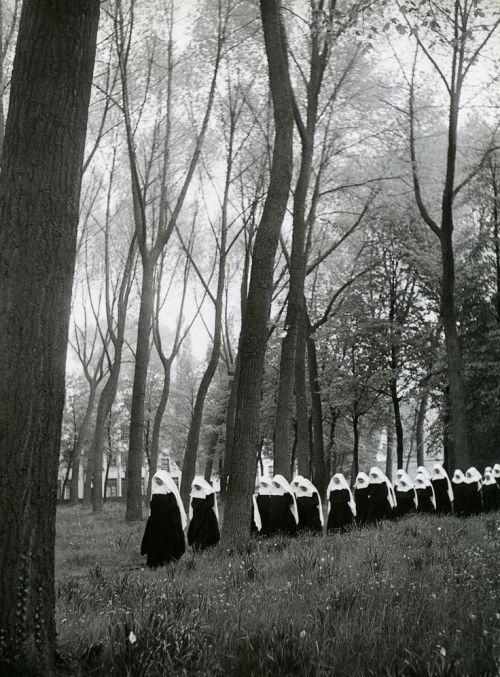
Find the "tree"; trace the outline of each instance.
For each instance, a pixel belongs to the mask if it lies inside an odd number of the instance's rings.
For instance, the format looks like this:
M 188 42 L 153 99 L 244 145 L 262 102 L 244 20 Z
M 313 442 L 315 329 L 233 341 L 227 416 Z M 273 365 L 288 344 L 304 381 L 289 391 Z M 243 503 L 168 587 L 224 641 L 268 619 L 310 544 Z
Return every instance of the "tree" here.
M 76 3 L 71 0 L 25 0 L 21 15 L 3 149 L 0 181 L 0 356 L 0 474 L 3 486 L 0 496 L 0 510 L 3 522 L 0 536 L 0 664 L 5 674 L 54 675 L 55 628 L 54 553 L 57 472 L 64 398 L 64 378 L 85 136 L 100 5 L 98 0 Z
M 456 180 L 460 106 L 466 77 L 500 24 L 500 20 L 491 12 L 489 26 L 484 11 L 477 0 L 454 0 L 451 7 L 446 3 L 430 1 L 420 4 L 418 10 L 415 1 L 402 5 L 401 10 L 405 21 L 415 39 L 417 46 L 409 85 L 410 153 L 415 199 L 422 218 L 439 240 L 442 266 L 441 289 L 441 316 L 443 325 L 447 358 L 451 428 L 453 447 L 453 466 L 465 470 L 469 464 L 469 451 L 465 391 L 462 370 L 462 356 L 457 326 L 455 257 L 453 242 L 453 233 L 455 225 L 454 204 L 457 195 L 477 172 L 477 167 L 460 182 Z M 416 138 L 417 116 L 415 101 L 415 74 L 419 51 L 423 52 L 431 66 L 434 75 L 444 85 L 447 98 L 447 138 L 445 167 L 442 177 L 442 187 L 439 219 L 434 218 L 423 194 L 417 160 Z M 433 47 L 436 42 L 443 48 L 449 60 L 444 64 L 433 53 Z M 427 25 L 432 30 L 426 31 Z
M 269 186 L 259 226 L 255 236 L 250 280 L 241 329 L 239 344 L 240 373 L 239 373 L 231 468 L 222 536 L 226 543 L 244 540 L 248 537 L 250 526 L 251 498 L 254 488 L 258 454 L 261 442 L 260 427 L 260 404 L 273 284 L 274 261 L 281 227 L 285 213 L 291 183 L 293 162 L 293 126 L 292 93 L 288 68 L 286 36 L 282 23 L 279 0 L 261 0 L 260 5 L 275 123 L 275 136 Z

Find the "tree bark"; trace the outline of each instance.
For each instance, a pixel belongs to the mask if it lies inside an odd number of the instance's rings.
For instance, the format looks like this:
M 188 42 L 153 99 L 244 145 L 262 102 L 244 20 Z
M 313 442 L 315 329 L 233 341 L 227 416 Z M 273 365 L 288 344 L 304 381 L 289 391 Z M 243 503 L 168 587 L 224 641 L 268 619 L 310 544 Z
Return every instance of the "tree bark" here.
M 307 340 L 305 318 L 301 315 L 299 322 L 295 355 L 295 392 L 296 414 L 296 433 L 297 449 L 298 473 L 306 478 L 310 478 L 311 470 L 309 439 L 309 425 L 308 404 L 306 380 L 306 342 Z
M 400 401 L 397 388 L 397 378 L 391 378 L 390 383 L 390 391 L 394 415 L 394 430 L 396 437 L 396 452 L 397 468 L 402 470 L 404 463 L 404 438 L 402 422 L 401 418 Z M 392 426 L 388 426 L 390 427 L 392 432 Z M 394 347 L 390 349 L 393 351 Z M 395 357 L 393 363 L 395 363 Z M 393 365 L 393 370 L 395 369 Z
M 143 277 L 141 291 L 141 299 L 138 324 L 134 376 L 131 407 L 129 449 L 127 467 L 127 504 L 125 520 L 130 521 L 142 520 L 142 471 L 144 451 L 144 421 L 146 388 L 150 351 L 150 336 L 154 302 L 153 283 L 153 268 L 146 260 L 143 264 Z
M 96 395 L 97 383 L 89 383 L 90 391 L 86 409 L 79 432 L 77 441 L 73 449 L 72 458 L 72 473 L 70 485 L 70 504 L 74 506 L 78 504 L 79 500 L 79 480 L 80 460 L 83 449 L 87 441 Z
M 425 457 L 425 425 L 427 406 L 429 396 L 429 392 L 428 388 L 424 386 L 420 399 L 418 407 L 416 426 L 416 445 L 417 467 L 425 465 L 424 461 Z
M 392 481 L 393 458 L 394 438 L 394 433 L 395 431 L 392 425 L 389 424 L 387 427 L 386 456 L 386 468 L 385 473 L 388 478 Z M 398 465 L 398 469 L 402 467 Z
M 0 512 L 2 519 L 0 534 L 0 671 L 4 674 L 53 675 L 56 634 L 55 624 L 54 561 L 56 493 L 64 394 L 65 367 L 78 220 L 83 155 L 100 3 L 96 0 L 78 4 L 70 0 L 24 0 L 11 84 L 10 103 L 5 133 L 0 176 L 0 384 Z
M 351 485 L 353 485 L 355 481 L 357 475 L 359 471 L 359 417 L 355 415 L 353 418 L 352 423 L 354 441 L 353 448 L 353 457 L 351 471 Z
M 252 496 L 255 484 L 258 451 L 261 440 L 260 423 L 260 407 L 265 356 L 268 336 L 268 324 L 272 298 L 274 261 L 281 227 L 285 213 L 291 183 L 293 162 L 292 146 L 293 136 L 293 119 L 291 87 L 288 68 L 286 38 L 281 20 L 279 0 L 261 0 L 260 4 L 274 113 L 275 134 L 270 182 L 254 244 L 251 275 L 240 335 L 240 375 L 238 387 L 231 471 L 222 535 L 223 543 L 241 542 L 248 538 L 250 529 Z
M 324 444 L 323 433 L 323 420 L 320 383 L 319 382 L 319 373 L 317 359 L 317 354 L 314 334 L 308 332 L 307 343 L 308 363 L 309 385 L 311 396 L 311 408 L 313 435 L 312 468 L 312 480 L 319 492 L 322 497 L 326 489 L 326 475 Z M 306 319 L 309 327 L 308 317 Z

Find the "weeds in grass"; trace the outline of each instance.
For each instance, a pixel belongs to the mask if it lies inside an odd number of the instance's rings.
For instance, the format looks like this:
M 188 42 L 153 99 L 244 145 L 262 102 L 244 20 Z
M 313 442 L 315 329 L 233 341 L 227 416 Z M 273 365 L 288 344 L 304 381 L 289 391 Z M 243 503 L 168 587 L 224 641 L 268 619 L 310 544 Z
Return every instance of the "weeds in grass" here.
M 382 675 L 408 677 L 498 675 L 500 667 L 500 580 L 498 565 L 498 533 L 487 516 L 462 520 L 416 516 L 339 536 L 260 539 L 239 550 L 187 554 L 180 562 L 154 571 L 142 568 L 138 550 L 142 529 L 121 523 L 114 512 L 93 521 L 92 516 L 78 515 L 81 524 L 76 535 L 73 528 L 75 514 L 59 516 L 57 611 L 60 650 L 68 659 L 72 675 L 129 675 L 149 677 L 164 675 L 259 675 L 348 676 Z M 74 549 L 81 556 L 88 541 L 95 560 L 84 568 L 74 558 Z M 132 552 L 117 546 L 107 550 L 113 532 L 116 544 L 128 542 Z M 63 535 L 65 525 L 72 544 Z

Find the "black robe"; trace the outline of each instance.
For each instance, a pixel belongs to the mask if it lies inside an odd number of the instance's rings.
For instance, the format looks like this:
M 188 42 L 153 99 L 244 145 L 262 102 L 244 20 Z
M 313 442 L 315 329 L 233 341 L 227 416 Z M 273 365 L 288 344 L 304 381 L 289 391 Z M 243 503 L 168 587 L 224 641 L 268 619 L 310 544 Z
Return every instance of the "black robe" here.
M 214 492 L 203 498 L 193 498 L 191 503 L 192 511 L 192 518 L 189 525 L 187 533 L 188 543 L 195 550 L 203 550 L 218 543 L 220 539 L 220 533 L 217 519 L 213 509 L 215 498 Z
M 327 524 L 327 532 L 345 533 L 353 525 L 354 517 L 349 504 L 350 496 L 347 488 L 331 491 L 329 497 L 330 509 Z
M 269 536 L 270 520 L 270 495 L 263 494 L 259 494 L 255 497 L 261 520 L 261 530 L 259 531 L 255 525 L 254 516 L 254 506 L 252 500 L 252 511 L 251 532 L 254 533 L 265 536 Z
M 366 524 L 368 516 L 369 492 L 369 487 L 365 487 L 361 488 L 354 488 L 354 498 L 356 506 L 356 521 L 357 525 L 362 526 Z
M 482 488 L 483 508 L 483 512 L 489 512 L 494 511 L 500 509 L 500 490 L 499 486 L 495 483 L 490 485 L 484 484 Z
M 452 481 L 452 485 L 454 494 L 454 514 L 457 516 L 466 516 L 469 514 L 467 505 L 466 504 L 466 486 L 467 486 L 465 482 L 456 483 Z
M 482 505 L 481 490 L 477 481 L 474 481 L 470 483 L 464 483 L 464 516 L 479 515 L 482 511 Z
M 439 514 L 451 514 L 452 510 L 452 503 L 448 495 L 448 480 L 445 478 L 431 480 L 434 491 L 436 503 L 436 512 Z
M 154 568 L 179 559 L 185 553 L 185 542 L 180 511 L 173 493 L 166 494 L 153 494 L 150 505 L 151 513 L 147 522 L 141 545 L 141 555 L 147 555 L 147 566 Z
M 317 532 L 322 532 L 322 527 L 319 512 L 319 496 L 315 492 L 312 497 L 304 496 L 300 496 L 296 497 L 297 506 L 299 519 L 298 528 L 299 531 L 310 530 Z
M 371 483 L 369 486 L 369 497 L 367 522 L 372 523 L 392 516 L 392 509 L 389 500 L 389 488 L 385 481 L 381 483 Z
M 428 486 L 416 489 L 418 503 L 417 510 L 418 513 L 434 513 L 436 510 L 434 505 L 432 501 L 432 488 Z
M 293 503 L 293 498 L 291 494 L 287 492 L 282 495 L 270 495 L 269 525 L 269 535 L 277 535 L 279 534 L 292 536 L 297 534 L 297 524 L 291 511 L 291 507 Z
M 396 486 L 395 490 L 396 504 L 395 513 L 397 517 L 401 517 L 408 514 L 416 511 L 414 497 L 415 499 L 415 490 L 411 489 L 408 491 L 400 491 Z

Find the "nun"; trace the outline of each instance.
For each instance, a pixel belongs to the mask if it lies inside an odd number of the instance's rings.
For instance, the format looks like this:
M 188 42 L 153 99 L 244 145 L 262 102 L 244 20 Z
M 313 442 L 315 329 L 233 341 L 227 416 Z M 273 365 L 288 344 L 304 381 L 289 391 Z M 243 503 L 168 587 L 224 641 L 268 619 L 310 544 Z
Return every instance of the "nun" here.
M 251 528 L 251 532 L 256 533 L 257 531 L 260 535 L 265 536 L 269 535 L 270 521 L 270 496 L 272 488 L 272 479 L 262 476 L 260 479 L 257 495 L 253 495 L 253 504 Z
M 433 487 L 431 480 L 426 477 L 422 474 L 417 474 L 414 483 L 418 503 L 417 508 L 417 513 L 436 513 L 436 500 Z
M 187 534 L 188 544 L 192 547 L 194 551 L 202 551 L 218 543 L 220 537 L 218 511 L 217 500 L 215 492 L 209 482 L 202 478 L 197 478 L 193 481 L 190 496 L 189 516 L 190 520 Z
M 395 507 L 395 502 L 392 485 L 387 477 L 379 467 L 375 466 L 370 469 L 369 476 L 369 493 L 368 514 L 367 523 L 374 523 L 380 520 L 392 517 L 393 511 Z
M 484 480 L 482 488 L 483 508 L 483 512 L 491 512 L 500 509 L 500 488 L 497 484 L 493 474 L 493 468 L 488 472 L 488 468 L 485 472 Z
M 323 509 L 320 497 L 318 491 L 311 481 L 299 475 L 292 481 L 291 486 L 295 496 L 298 515 L 298 532 L 308 530 L 318 533 L 322 533 L 324 522 Z
M 436 504 L 436 512 L 441 515 L 444 514 L 451 514 L 454 497 L 453 494 L 453 489 L 448 475 L 441 463 L 436 463 L 432 470 L 431 477 L 431 481 L 435 496 Z
M 328 486 L 326 494 L 328 506 L 327 532 L 345 533 L 352 525 L 356 516 L 356 505 L 351 491 L 346 479 L 342 473 L 336 473 L 332 477 Z
M 418 506 L 418 501 L 416 491 L 413 482 L 407 473 L 402 470 L 398 470 L 399 475 L 395 481 L 394 485 L 396 505 L 395 512 L 397 517 L 401 517 L 407 514 L 414 512 Z
M 451 481 L 454 497 L 454 513 L 458 516 L 466 516 L 469 514 L 466 499 L 466 478 L 464 474 L 460 469 L 456 469 Z
M 185 553 L 185 545 L 184 530 L 188 524 L 185 512 L 176 484 L 170 475 L 166 471 L 160 470 L 153 475 L 152 482 L 152 493 L 150 505 L 150 511 L 141 545 L 141 555 L 147 555 L 146 563 L 148 567 L 155 568 L 171 562 L 177 561 Z
M 292 536 L 297 534 L 298 517 L 297 506 L 295 496 L 291 488 L 289 483 L 282 474 L 277 474 L 273 476 L 270 498 L 269 525 L 269 535 L 275 535 L 279 534 Z
M 498 486 L 500 487 L 500 464 L 498 463 L 493 466 L 493 471 L 492 473 Z
M 482 481 L 482 477 L 478 470 L 474 467 L 470 467 L 465 474 L 465 499 L 469 515 L 479 515 L 482 511 L 482 498 L 481 493 Z
M 359 472 L 354 483 L 354 500 L 356 508 L 356 524 L 359 526 L 364 526 L 367 522 L 368 514 L 369 492 L 369 478 L 367 474 L 363 472 Z

